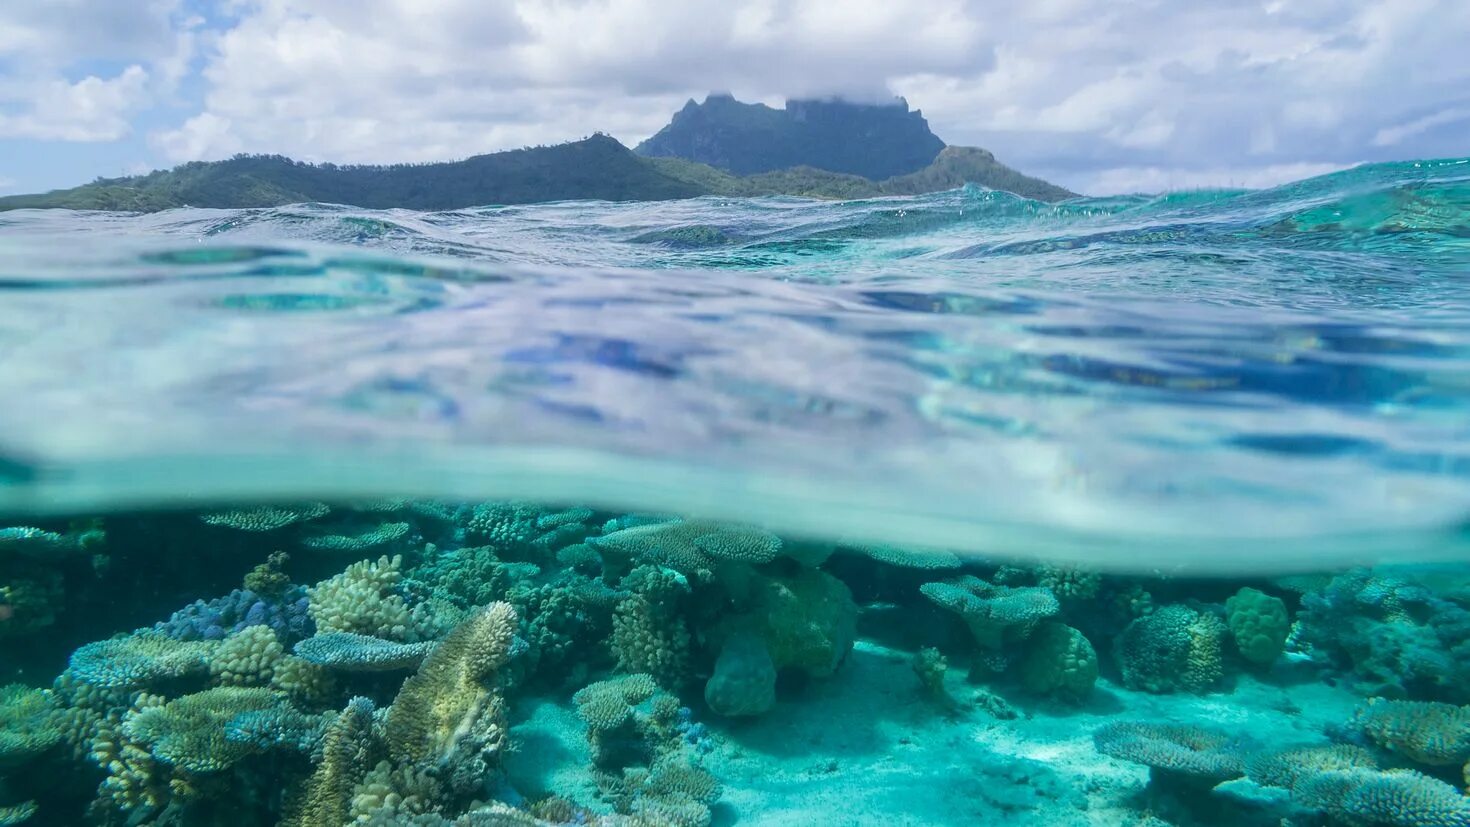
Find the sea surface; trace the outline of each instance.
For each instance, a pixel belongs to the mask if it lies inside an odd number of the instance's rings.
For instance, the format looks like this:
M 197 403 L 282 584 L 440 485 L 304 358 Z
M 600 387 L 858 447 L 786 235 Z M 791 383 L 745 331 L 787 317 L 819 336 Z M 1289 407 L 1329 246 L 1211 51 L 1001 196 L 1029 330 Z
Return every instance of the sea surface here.
M 748 520 L 803 534 L 935 545 L 994 555 L 1072 558 L 1107 567 L 1213 569 L 1311 567 L 1346 561 L 1463 557 L 1470 542 L 1470 161 L 1453 160 L 1366 166 L 1265 191 L 1207 191 L 1041 203 L 972 188 L 925 196 L 836 203 L 784 198 L 636 203 L 573 202 L 426 213 L 313 204 L 246 210 L 182 209 L 147 215 L 29 210 L 0 215 L 0 511 L 72 511 L 200 500 L 365 496 L 520 497 Z
M 367 211 L 330 204 L 135 214 L 28 211 L 0 213 L 0 827 L 787 827 L 796 823 L 840 827 L 1470 827 L 1470 175 L 1470 160 L 1367 166 L 1266 191 L 1213 191 L 1040 203 L 981 189 L 842 203 L 784 198 L 494 206 L 449 212 Z

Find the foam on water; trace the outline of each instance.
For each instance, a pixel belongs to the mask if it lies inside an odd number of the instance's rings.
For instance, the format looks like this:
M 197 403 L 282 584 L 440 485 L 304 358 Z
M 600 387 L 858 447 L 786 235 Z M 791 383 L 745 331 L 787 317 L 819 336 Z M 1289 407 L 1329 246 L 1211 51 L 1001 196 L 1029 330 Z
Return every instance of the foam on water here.
M 243 499 L 343 498 L 384 494 L 469 498 L 519 497 L 757 521 L 783 531 L 941 545 L 991 554 L 1067 557 L 1118 567 L 1235 571 L 1386 559 L 1465 557 L 1470 541 L 1470 161 L 1369 166 L 1272 190 L 1079 200 L 1053 206 L 979 190 L 841 204 L 781 199 L 555 204 L 425 213 L 310 205 L 250 210 L 179 210 L 150 215 L 25 211 L 0 216 L 0 509 L 53 512 Z

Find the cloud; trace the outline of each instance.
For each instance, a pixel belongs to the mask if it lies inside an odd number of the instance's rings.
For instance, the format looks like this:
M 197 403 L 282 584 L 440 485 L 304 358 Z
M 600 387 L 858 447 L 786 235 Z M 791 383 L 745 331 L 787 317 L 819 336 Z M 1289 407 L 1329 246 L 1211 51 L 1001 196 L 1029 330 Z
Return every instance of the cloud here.
M 936 132 L 951 143 L 985 146 L 1012 165 L 1086 192 L 1258 182 L 1365 161 L 1464 154 L 1463 122 L 1470 118 L 1470 62 L 1462 58 L 1470 5 L 1459 0 L 1274 0 L 1198 3 L 1180 0 L 1101 4 L 1076 0 L 1038 0 L 1017 4 L 962 0 L 557 0 L 213 0 L 210 27 L 203 27 L 181 0 L 14 0 L 0 5 L 0 135 L 103 141 L 124 134 L 183 84 L 199 92 L 197 103 L 149 129 L 149 145 L 167 161 L 216 158 L 247 150 L 342 162 L 423 161 L 578 138 L 600 129 L 632 144 L 657 130 L 686 99 L 719 89 L 749 101 L 831 95 L 873 100 L 900 93 L 925 112 Z
M 1102 170 L 1085 179 L 1083 187 L 1089 193 L 1154 193 L 1187 190 L 1236 188 L 1253 189 L 1273 187 L 1289 182 L 1331 173 L 1353 165 L 1329 163 L 1293 163 L 1261 167 L 1184 169 L 1159 167 L 1118 167 Z
M 91 142 L 114 141 L 131 133 L 133 117 L 176 87 L 186 70 L 193 34 L 175 19 L 180 0 L 141 0 L 124 4 L 97 0 L 15 0 L 0 6 L 0 138 Z
M 8 191 L 14 188 L 17 182 L 12 178 L 0 176 L 0 192 Z

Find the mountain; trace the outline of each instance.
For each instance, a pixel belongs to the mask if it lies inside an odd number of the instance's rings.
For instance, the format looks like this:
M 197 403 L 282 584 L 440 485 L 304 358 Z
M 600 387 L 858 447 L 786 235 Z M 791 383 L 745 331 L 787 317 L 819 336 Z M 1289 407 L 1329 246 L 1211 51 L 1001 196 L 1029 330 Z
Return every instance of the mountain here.
M 702 104 L 690 100 L 663 129 L 636 147 L 636 153 L 650 157 L 675 157 L 707 164 L 740 176 L 806 166 L 878 180 L 916 172 L 933 162 L 945 145 L 929 128 L 920 111 L 911 111 L 901 98 L 890 104 L 870 105 L 834 100 L 792 100 L 781 111 L 762 104 L 745 104 L 728 95 L 709 95 Z
M 384 166 L 343 166 L 298 162 L 282 156 L 240 156 L 217 162 L 195 162 L 145 175 L 96 181 L 70 189 L 0 198 L 0 209 L 59 208 L 150 212 L 178 207 L 251 208 L 306 202 L 338 203 L 367 208 L 446 210 L 476 206 L 570 200 L 668 200 L 710 195 L 741 197 L 780 195 L 843 199 L 936 192 L 973 183 L 1049 202 L 1074 196 L 1067 190 L 1022 174 L 999 163 L 988 151 L 948 146 L 915 172 L 876 179 L 804 165 L 740 176 L 700 162 L 674 157 L 641 157 L 609 136 L 599 134 L 577 142 L 476 156 L 456 162 Z

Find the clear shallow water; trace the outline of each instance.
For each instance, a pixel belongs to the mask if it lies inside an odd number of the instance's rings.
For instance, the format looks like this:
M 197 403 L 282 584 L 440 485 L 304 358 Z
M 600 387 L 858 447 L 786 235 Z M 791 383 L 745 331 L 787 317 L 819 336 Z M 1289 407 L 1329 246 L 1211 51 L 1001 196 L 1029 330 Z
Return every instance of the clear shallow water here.
M 427 214 L 312 205 L 260 210 L 183 210 L 144 216 L 27 211 L 0 214 L 0 509 L 33 513 L 218 500 L 397 495 L 528 498 L 756 521 L 782 531 L 931 544 L 984 553 L 1074 558 L 1117 567 L 1240 571 L 1382 559 L 1463 557 L 1470 539 L 1470 161 L 1371 166 L 1267 191 L 1084 200 L 1051 206 L 978 190 L 842 204 L 776 199 L 635 204 L 569 203 Z

